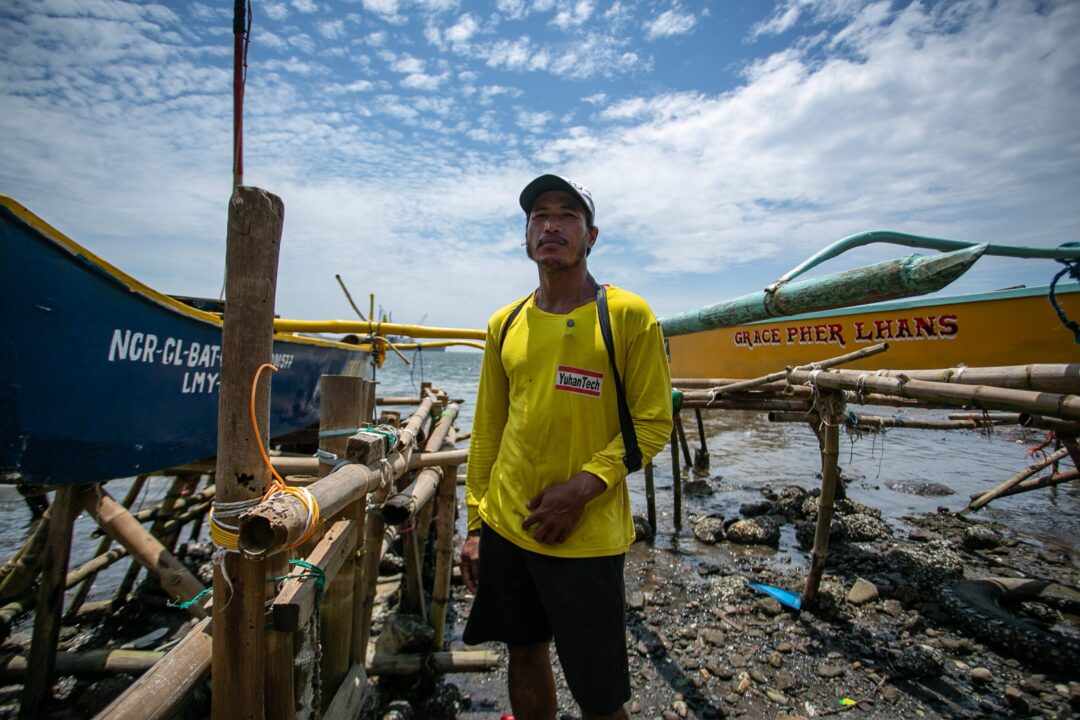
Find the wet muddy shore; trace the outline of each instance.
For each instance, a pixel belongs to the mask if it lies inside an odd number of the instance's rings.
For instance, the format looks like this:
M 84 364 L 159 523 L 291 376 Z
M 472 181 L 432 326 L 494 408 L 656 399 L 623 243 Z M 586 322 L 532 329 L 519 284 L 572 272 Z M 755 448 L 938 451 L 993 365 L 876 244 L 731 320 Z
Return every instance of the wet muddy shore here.
M 962 518 L 947 508 L 891 521 L 873 508 L 845 499 L 837 503 L 828 564 L 815 608 L 796 612 L 749 586 L 750 581 L 801 592 L 806 570 L 794 558 L 808 551 L 816 508 L 815 490 L 792 486 L 761 489 L 758 501 L 741 505 L 739 515 L 724 519 L 710 513 L 687 516 L 695 537 L 677 546 L 636 542 L 627 557 L 628 637 L 633 688 L 629 711 L 635 718 L 808 718 L 850 714 L 871 718 L 1080 717 L 1080 561 L 1075 553 L 1025 538 L 1003 524 L 980 517 Z M 383 719 L 432 718 L 496 719 L 509 712 L 504 662 L 496 671 L 445 676 L 418 695 L 419 685 L 387 684 L 381 707 L 370 716 Z M 460 636 L 472 597 L 459 583 L 454 586 L 456 621 L 451 648 L 464 649 Z M 565 684 L 557 674 L 561 718 L 580 717 Z M 791 540 L 802 547 L 783 548 Z

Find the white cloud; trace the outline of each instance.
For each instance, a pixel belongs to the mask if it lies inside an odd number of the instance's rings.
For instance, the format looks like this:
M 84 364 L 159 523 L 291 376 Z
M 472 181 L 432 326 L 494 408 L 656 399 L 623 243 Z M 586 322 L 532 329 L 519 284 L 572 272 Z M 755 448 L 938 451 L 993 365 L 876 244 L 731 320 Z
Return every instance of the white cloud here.
M 408 19 L 401 13 L 401 0 L 362 0 L 362 4 L 365 10 L 376 15 L 385 21 L 397 25 L 404 24 Z
M 553 120 L 553 115 L 548 112 L 541 112 L 528 110 L 520 110 L 517 114 L 516 119 L 517 125 L 526 131 L 533 134 L 537 134 L 544 130 L 547 125 Z
M 323 21 L 316 23 L 319 33 L 325 38 L 329 40 L 335 40 L 343 38 L 345 34 L 344 20 Z
M 446 79 L 446 74 L 437 75 L 433 75 L 421 73 L 411 73 L 404 78 L 401 82 L 402 87 L 418 90 L 431 91 L 438 90 L 441 85 Z
M 276 21 L 281 21 L 287 18 L 289 14 L 288 6 L 283 2 L 278 2 L 268 1 L 260 6 L 262 12 L 265 12 L 267 16 Z
M 311 0 L 291 0 L 292 7 L 302 13 L 308 14 L 317 12 L 318 8 L 316 4 Z
M 594 6 L 591 0 L 579 0 L 571 6 L 560 10 L 552 21 L 552 24 L 561 29 L 567 29 L 580 26 L 587 22 L 592 16 L 594 10 Z
M 645 37 L 649 40 L 686 34 L 695 27 L 697 19 L 694 14 L 679 11 L 675 6 L 665 11 L 654 19 L 645 23 Z
M 496 0 L 496 7 L 498 11 L 502 13 L 510 19 L 519 19 L 526 14 L 526 4 L 524 0 Z

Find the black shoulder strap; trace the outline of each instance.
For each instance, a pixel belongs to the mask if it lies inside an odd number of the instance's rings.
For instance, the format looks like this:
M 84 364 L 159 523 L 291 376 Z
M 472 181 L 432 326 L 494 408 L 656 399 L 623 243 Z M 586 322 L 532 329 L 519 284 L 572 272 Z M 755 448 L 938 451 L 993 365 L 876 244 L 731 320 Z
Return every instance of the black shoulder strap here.
M 606 288 L 602 285 L 598 285 L 596 298 L 598 318 L 602 335 L 608 354 L 616 390 L 621 431 L 623 438 L 625 453 L 623 460 L 628 472 L 634 472 L 642 467 L 642 456 L 637 439 L 636 431 L 628 405 L 623 384 L 618 371 L 606 294 Z
M 504 321 L 501 332 L 499 344 L 498 348 L 501 353 L 508 332 L 515 319 L 529 299 L 533 295 L 531 294 L 527 296 L 512 310 Z

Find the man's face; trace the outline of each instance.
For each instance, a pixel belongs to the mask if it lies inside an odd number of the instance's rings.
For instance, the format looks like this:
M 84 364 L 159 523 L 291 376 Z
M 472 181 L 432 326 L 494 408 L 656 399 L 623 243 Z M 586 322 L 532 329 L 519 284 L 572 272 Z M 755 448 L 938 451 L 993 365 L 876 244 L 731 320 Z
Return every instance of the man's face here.
M 587 251 L 595 241 L 597 229 L 588 227 L 586 211 L 579 200 L 568 192 L 555 190 L 544 193 L 533 204 L 528 220 L 526 231 L 526 247 L 529 258 L 546 269 L 555 270 L 573 267 L 583 262 Z

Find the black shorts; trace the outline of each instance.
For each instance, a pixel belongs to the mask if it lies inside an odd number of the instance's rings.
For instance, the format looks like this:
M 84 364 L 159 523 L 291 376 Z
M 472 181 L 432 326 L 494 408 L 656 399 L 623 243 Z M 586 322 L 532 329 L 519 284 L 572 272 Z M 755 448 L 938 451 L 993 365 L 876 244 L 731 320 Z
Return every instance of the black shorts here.
M 510 542 L 485 525 L 481 531 L 478 590 L 462 637 L 468 645 L 497 640 L 512 646 L 526 646 L 554 640 L 567 683 L 576 701 L 584 712 L 597 715 L 612 714 L 631 698 L 626 641 L 623 568 L 625 555 L 585 558 L 564 558 L 548 556 L 525 550 Z

